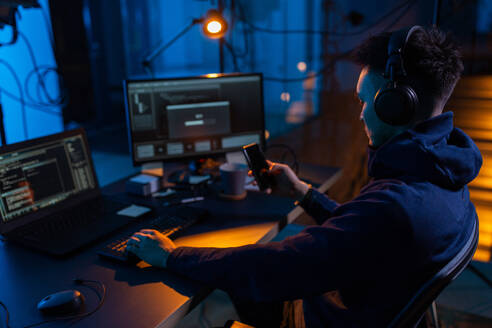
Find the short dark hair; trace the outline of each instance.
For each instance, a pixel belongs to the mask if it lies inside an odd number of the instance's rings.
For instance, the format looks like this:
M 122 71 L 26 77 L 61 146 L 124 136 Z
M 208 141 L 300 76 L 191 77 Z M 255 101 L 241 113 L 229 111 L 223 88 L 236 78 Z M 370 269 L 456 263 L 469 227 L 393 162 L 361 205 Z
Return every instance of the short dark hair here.
M 431 91 L 427 96 L 437 100 L 447 99 L 453 90 L 456 83 L 459 79 L 463 70 L 463 64 L 460 51 L 450 35 L 442 32 L 436 26 L 413 32 L 406 44 L 403 59 L 404 64 L 410 85 L 426 92 Z M 391 32 L 385 32 L 369 38 L 355 51 L 355 61 L 364 66 L 368 66 L 371 69 L 376 69 L 384 72 L 388 55 L 387 54 L 388 43 L 390 38 Z M 419 86 L 411 84 L 419 84 Z

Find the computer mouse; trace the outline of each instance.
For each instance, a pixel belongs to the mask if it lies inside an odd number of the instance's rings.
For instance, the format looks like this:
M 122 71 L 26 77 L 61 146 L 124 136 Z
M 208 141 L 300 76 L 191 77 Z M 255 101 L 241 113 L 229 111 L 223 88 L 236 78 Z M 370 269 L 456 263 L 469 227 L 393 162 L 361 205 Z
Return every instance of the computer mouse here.
M 84 302 L 84 296 L 77 290 L 67 290 L 54 293 L 49 295 L 45 297 L 39 302 L 37 306 L 38 310 L 44 314 L 55 315 L 63 315 L 70 314 L 74 313 L 79 310 L 81 306 Z

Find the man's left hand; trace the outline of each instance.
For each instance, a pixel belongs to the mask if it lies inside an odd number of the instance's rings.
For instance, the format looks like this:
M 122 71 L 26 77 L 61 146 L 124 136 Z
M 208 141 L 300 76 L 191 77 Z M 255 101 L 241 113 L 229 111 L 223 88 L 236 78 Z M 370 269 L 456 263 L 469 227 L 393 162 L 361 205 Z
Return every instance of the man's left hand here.
M 129 240 L 127 244 L 126 250 L 133 253 L 146 262 L 154 266 L 164 268 L 167 266 L 167 260 L 170 254 L 176 247 L 174 243 L 168 238 L 158 231 L 150 229 L 144 229 L 139 232 L 135 233 Z

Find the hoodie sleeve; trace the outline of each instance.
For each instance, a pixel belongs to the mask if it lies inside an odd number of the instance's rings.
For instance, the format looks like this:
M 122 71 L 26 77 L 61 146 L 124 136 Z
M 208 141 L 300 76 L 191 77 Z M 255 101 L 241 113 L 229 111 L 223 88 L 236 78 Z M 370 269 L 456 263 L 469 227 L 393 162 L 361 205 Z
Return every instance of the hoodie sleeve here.
M 324 194 L 321 193 L 316 190 L 311 188 L 299 204 L 306 212 L 309 215 L 319 224 L 323 224 L 326 220 L 332 216 L 333 212 L 339 205 L 338 203 L 332 200 Z
M 382 238 L 380 227 L 385 227 L 393 237 L 396 229 L 390 225 L 391 220 L 385 220 L 383 202 L 357 202 L 337 211 L 337 215 L 320 226 L 308 227 L 300 233 L 281 242 L 273 242 L 262 245 L 252 245 L 230 248 L 203 248 L 179 247 L 170 254 L 167 263 L 168 269 L 216 288 L 224 290 L 241 299 L 260 302 L 303 298 L 338 288 L 354 280 L 354 276 L 374 266 L 375 254 L 385 254 L 379 247 L 386 248 L 389 237 Z M 368 236 L 376 242 L 367 242 Z M 375 213 L 379 213 L 380 217 L 373 217 Z M 367 208 L 366 214 L 362 211 Z

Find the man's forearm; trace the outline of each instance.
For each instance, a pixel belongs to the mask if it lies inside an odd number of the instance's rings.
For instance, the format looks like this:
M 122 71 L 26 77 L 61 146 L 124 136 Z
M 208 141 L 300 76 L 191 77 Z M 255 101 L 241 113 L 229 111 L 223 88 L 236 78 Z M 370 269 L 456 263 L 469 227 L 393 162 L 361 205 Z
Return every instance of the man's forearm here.
M 241 299 L 261 302 L 265 301 L 295 299 L 310 295 L 319 289 L 328 289 L 331 285 L 330 272 L 336 272 L 332 269 L 328 270 L 323 264 L 331 254 L 338 256 L 338 251 L 330 252 L 326 251 L 326 241 L 337 237 L 327 238 L 325 234 L 331 235 L 331 230 L 321 227 L 311 227 L 315 229 L 316 237 L 307 232 L 288 238 L 281 242 L 275 242 L 259 245 L 249 245 L 231 248 L 204 248 L 180 247 L 173 251 L 169 257 L 167 267 L 173 271 L 216 288 L 222 289 Z M 322 243 L 317 242 L 316 238 L 322 238 Z M 335 235 L 343 232 L 333 230 Z
M 309 190 L 311 186 L 308 184 L 304 182 L 299 180 L 299 181 L 294 188 L 294 198 L 295 200 L 300 202 L 305 196 Z
M 334 210 L 339 204 L 323 194 L 314 189 L 310 188 L 299 202 L 299 204 L 306 212 L 309 215 L 319 224 L 324 223 L 327 219 L 331 217 Z

